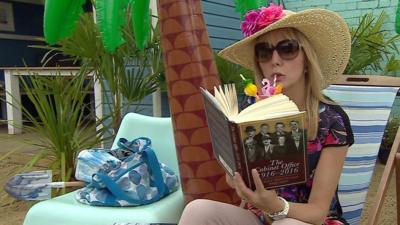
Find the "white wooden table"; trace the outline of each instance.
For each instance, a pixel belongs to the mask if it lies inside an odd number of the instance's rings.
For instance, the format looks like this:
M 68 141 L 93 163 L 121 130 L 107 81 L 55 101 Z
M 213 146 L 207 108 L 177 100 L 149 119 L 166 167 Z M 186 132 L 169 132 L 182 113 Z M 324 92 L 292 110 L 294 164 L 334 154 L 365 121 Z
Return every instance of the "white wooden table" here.
M 0 70 L 4 70 L 6 95 L 7 107 L 6 107 L 8 126 L 8 134 L 18 134 L 22 132 L 22 123 L 21 100 L 20 90 L 19 83 L 19 77 L 17 76 L 23 75 L 28 76 L 34 74 L 46 76 L 53 76 L 57 75 L 68 76 L 73 76 L 79 72 L 79 67 L 4 67 L 0 67 Z M 95 79 L 94 87 L 95 109 L 96 118 L 102 118 L 103 113 L 102 100 L 102 95 L 101 84 Z

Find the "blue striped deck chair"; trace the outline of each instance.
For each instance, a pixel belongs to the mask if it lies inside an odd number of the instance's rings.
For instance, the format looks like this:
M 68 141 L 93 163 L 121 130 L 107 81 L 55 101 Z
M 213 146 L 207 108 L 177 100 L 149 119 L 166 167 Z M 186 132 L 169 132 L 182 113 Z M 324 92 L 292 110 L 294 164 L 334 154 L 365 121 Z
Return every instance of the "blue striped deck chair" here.
M 324 90 L 324 94 L 339 104 L 348 115 L 353 129 L 355 142 L 349 149 L 339 183 L 338 192 L 340 202 L 342 206 L 344 218 L 351 224 L 360 224 L 361 214 L 370 184 L 383 134 L 391 111 L 394 100 L 400 86 L 400 78 L 377 76 L 368 76 L 358 75 L 354 76 L 346 75 L 342 75 L 338 81 Z

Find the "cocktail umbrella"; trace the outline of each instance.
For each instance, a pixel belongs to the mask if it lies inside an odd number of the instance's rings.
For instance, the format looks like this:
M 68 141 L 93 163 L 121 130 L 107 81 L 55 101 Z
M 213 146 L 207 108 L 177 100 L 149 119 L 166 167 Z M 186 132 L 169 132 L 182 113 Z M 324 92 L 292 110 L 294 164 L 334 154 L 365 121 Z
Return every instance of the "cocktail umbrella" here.
M 74 182 L 52 182 L 52 170 L 47 170 L 45 171 L 36 171 L 18 174 L 9 179 L 4 188 L 7 193 L 11 196 L 19 200 L 43 200 L 51 198 L 51 188 L 60 188 L 78 186 L 84 186 L 85 183 L 80 181 Z

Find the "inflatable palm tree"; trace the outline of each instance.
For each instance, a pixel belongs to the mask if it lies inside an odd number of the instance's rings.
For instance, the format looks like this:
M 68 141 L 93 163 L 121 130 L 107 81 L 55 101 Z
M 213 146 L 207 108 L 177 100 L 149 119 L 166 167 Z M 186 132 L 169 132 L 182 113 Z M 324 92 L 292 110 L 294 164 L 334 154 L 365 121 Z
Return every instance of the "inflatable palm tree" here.
M 197 198 L 204 198 L 217 200 L 229 203 L 233 202 L 231 190 L 225 183 L 225 174 L 219 166 L 213 156 L 210 137 L 206 120 L 203 103 L 199 88 L 203 87 L 211 90 L 220 83 L 213 57 L 213 53 L 209 43 L 208 35 L 203 18 L 200 0 L 158 0 L 158 8 L 163 52 L 170 107 L 172 116 L 179 163 L 183 190 L 187 202 Z

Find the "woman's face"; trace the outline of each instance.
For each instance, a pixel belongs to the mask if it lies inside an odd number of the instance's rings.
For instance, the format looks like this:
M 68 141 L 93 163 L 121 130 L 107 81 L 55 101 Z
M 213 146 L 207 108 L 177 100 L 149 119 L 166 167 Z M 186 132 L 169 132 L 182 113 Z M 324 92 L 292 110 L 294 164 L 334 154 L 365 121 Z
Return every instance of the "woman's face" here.
M 277 83 L 283 84 L 283 90 L 288 89 L 302 84 L 304 88 L 305 77 L 304 73 L 305 69 L 305 56 L 300 46 L 299 47 L 298 53 L 294 58 L 288 59 L 283 58 L 278 54 L 277 49 L 273 51 L 271 59 L 266 61 L 264 60 L 258 62 L 264 77 L 273 82 L 275 75 Z M 285 43 L 285 40 L 288 40 L 283 29 L 275 30 L 268 33 L 268 40 L 265 35 L 257 39 L 256 44 L 259 43 L 266 42 L 271 46 L 275 47 L 279 44 Z

